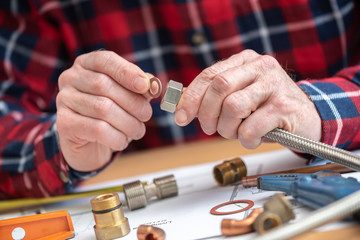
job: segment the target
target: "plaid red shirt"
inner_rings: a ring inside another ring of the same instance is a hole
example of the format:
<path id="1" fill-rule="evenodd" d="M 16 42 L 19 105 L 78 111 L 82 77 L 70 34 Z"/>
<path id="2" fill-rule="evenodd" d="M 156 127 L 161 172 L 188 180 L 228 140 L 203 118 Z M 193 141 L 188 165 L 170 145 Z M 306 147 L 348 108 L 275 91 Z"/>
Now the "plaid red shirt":
<path id="1" fill-rule="evenodd" d="M 56 115 L 55 99 L 57 92 L 57 83 L 60 73 L 71 66 L 78 55 L 102 48 L 113 51 L 137 65 L 143 70 L 158 76 L 164 83 L 171 79 L 182 81 L 186 87 L 200 71 L 217 61 L 226 58 L 245 49 L 250 49 L 275 56 L 296 81 L 308 79 L 299 83 L 315 103 L 322 118 L 323 130 L 322 142 L 348 149 L 359 148 L 360 144 L 360 87 L 360 50 L 359 2 L 348 0 L 339 1 L 333 0 L 280 0 L 274 1 L 260 0 L 78 0 L 14 0 L 0 2 L 0 193 L 1 198 L 25 196 L 46 196 L 60 194 L 70 191 L 74 183 L 96 173 L 83 173 L 69 169 L 59 149 L 55 125 Z M 160 111 L 158 99 L 153 102 L 153 118 L 147 123 L 147 133 L 143 139 L 132 143 L 128 150 L 148 148 L 206 137 L 196 121 L 186 127 L 175 126 L 173 115 Z"/>

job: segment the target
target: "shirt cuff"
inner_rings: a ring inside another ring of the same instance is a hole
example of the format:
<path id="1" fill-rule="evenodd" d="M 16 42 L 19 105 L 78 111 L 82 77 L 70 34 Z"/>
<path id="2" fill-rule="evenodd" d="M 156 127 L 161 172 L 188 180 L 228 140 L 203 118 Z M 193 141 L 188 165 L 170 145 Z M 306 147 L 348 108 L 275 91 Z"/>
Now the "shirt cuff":
<path id="1" fill-rule="evenodd" d="M 321 118 L 322 128 L 322 135 L 321 142 L 344 149 L 354 149 L 354 141 L 359 130 L 354 129 L 359 127 L 360 121 L 359 110 L 355 103 L 356 103 L 349 93 L 349 91 L 354 91 L 360 88 L 352 82 L 340 77 L 335 77 L 321 80 L 300 81 L 296 84 L 305 92 L 314 103 Z M 310 160 L 309 164 L 322 164 L 330 161 L 316 157 L 312 157 L 308 153 L 301 156 L 303 156 Z"/>

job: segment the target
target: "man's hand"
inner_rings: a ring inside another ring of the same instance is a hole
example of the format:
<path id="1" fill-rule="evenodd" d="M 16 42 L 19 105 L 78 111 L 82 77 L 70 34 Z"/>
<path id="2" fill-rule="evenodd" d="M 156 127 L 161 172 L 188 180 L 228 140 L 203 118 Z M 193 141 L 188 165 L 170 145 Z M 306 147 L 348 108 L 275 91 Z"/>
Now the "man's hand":
<path id="1" fill-rule="evenodd" d="M 152 114 L 152 110 L 149 103 L 150 97 L 147 92 L 150 86 L 149 78 L 141 69 L 112 52 L 108 51 L 96 51 L 78 57 L 71 68 L 63 72 L 59 78 L 59 92 L 57 98 L 57 119 L 56 124 L 59 135 L 61 151 L 69 165 L 77 171 L 91 171 L 102 167 L 110 158 L 113 151 L 124 150 L 132 139 L 141 139 L 145 133 L 145 122 L 149 120 Z"/>
<path id="2" fill-rule="evenodd" d="M 238 54 L 234 55 L 228 59 L 217 63 L 200 73 L 183 93 L 175 114 L 175 119 L 178 125 L 185 126 L 197 116 L 204 132 L 210 135 L 217 132 L 225 138 L 232 139 L 238 139 L 246 148 L 255 148 L 259 146 L 264 135 L 275 128 L 280 128 L 299 135 L 318 141 L 321 137 L 321 121 L 315 106 L 305 93 L 297 86 L 273 57 L 265 55 L 260 55 L 251 50 L 246 50 Z"/>

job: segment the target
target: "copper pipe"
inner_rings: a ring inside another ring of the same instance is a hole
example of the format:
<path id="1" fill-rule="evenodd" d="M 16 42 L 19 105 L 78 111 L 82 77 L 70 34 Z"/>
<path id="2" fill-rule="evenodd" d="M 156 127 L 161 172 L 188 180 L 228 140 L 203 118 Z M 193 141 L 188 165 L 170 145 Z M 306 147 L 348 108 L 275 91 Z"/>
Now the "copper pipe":
<path id="1" fill-rule="evenodd" d="M 249 233 L 254 231 L 254 229 L 253 224 L 255 220 L 264 210 L 263 208 L 254 208 L 247 218 L 242 220 L 228 219 L 223 219 L 221 223 L 221 231 L 223 235 L 227 236 L 231 236 L 244 234 Z"/>
<path id="2" fill-rule="evenodd" d="M 149 225 L 140 225 L 138 228 L 137 232 L 137 236 L 138 240 L 165 240 L 165 232 L 161 229 L 160 228 Z"/>
<path id="3" fill-rule="evenodd" d="M 341 173 L 353 172 L 354 170 L 338 164 L 334 163 L 331 163 L 327 164 L 315 166 L 312 166 L 300 168 L 285 170 L 276 172 L 259 174 L 245 177 L 242 177 L 241 180 L 243 187 L 247 188 L 252 187 L 256 187 L 257 185 L 257 179 L 259 176 L 276 174 L 291 173 L 313 173 L 324 170 L 332 170 Z"/>

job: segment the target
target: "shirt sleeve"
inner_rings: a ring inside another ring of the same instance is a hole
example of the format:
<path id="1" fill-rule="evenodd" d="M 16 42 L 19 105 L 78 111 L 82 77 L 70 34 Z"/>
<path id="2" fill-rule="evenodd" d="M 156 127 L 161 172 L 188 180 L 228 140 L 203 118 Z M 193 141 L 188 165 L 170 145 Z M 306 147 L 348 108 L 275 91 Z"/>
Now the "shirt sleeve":
<path id="1" fill-rule="evenodd" d="M 321 141 L 327 144 L 348 150 L 358 149 L 360 146 L 360 65 L 346 68 L 339 72 L 334 77 L 318 80 L 306 80 L 298 82 L 298 86 L 304 91 L 305 91 L 314 103 L 320 115 L 322 123 L 322 137 Z M 321 161 L 320 159 L 316 158 L 312 161 L 317 162 Z"/>
<path id="2" fill-rule="evenodd" d="M 62 194 L 70 191 L 76 182 L 94 175 L 98 171 L 90 172 L 79 172 L 72 169 L 68 166 L 59 148 L 56 126 L 56 111 L 55 100 L 57 92 L 57 78 L 62 71 L 69 67 L 64 56 L 64 48 L 59 31 L 39 17 L 34 9 L 29 5 L 24 4 L 19 6 L 3 3 L 0 10 L 0 198 L 29 197 L 43 197 Z"/>

